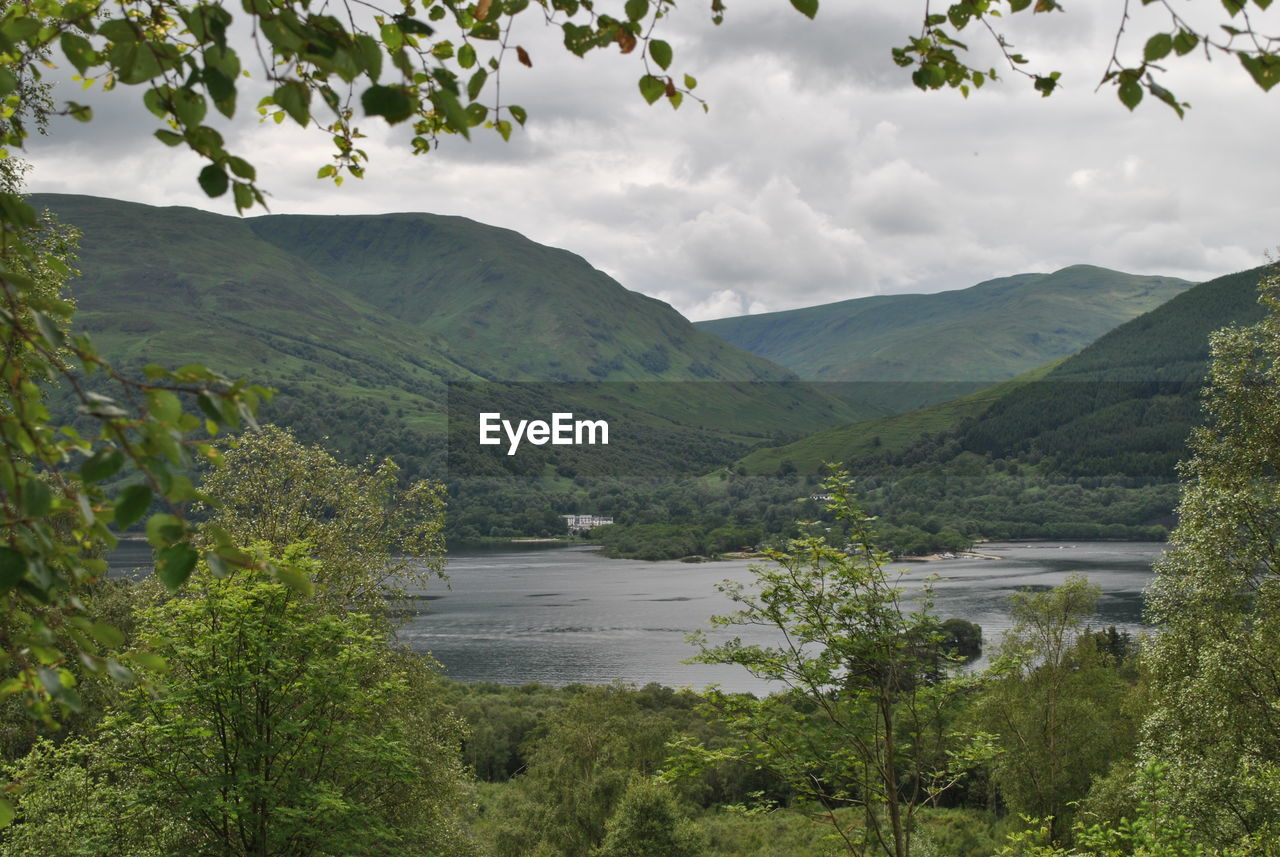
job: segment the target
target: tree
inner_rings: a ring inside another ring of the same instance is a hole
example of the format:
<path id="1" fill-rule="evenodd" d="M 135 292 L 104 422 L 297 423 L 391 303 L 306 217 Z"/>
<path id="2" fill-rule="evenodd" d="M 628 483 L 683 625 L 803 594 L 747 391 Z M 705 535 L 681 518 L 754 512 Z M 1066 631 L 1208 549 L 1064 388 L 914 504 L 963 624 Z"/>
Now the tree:
<path id="1" fill-rule="evenodd" d="M 666 742 L 673 732 L 673 725 L 656 713 L 641 708 L 634 693 L 618 686 L 586 689 L 562 708 L 547 715 L 537 734 L 526 741 L 527 771 L 518 779 L 518 800 L 508 816 L 511 823 L 498 832 L 494 853 L 502 857 L 519 857 L 532 853 L 574 857 L 589 854 L 604 842 L 607 824 L 635 777 L 653 777 L 666 755 Z"/>
<path id="2" fill-rule="evenodd" d="M 992 761 L 993 777 L 1011 811 L 1045 820 L 1051 840 L 1059 843 L 1071 828 L 1072 805 L 1084 797 L 1093 781 L 1132 746 L 1134 728 L 1121 709 L 1128 688 L 1086 626 L 1095 612 L 1100 589 L 1080 575 L 1072 575 L 1061 585 L 1046 592 L 1019 592 L 1009 598 L 1014 626 L 1005 634 L 991 670 L 986 692 L 979 698 L 977 716 L 983 728 L 996 735 L 997 754 Z"/>
<path id="3" fill-rule="evenodd" d="M 943 636 L 930 612 L 928 591 L 921 593 L 917 611 L 910 612 L 895 578 L 885 567 L 889 556 L 869 542 L 869 521 L 851 496 L 851 482 L 839 473 L 824 484 L 832 499 L 828 509 L 849 529 L 849 544 L 829 544 L 824 535 L 791 540 L 786 551 L 766 551 L 773 565 L 754 567 L 754 590 L 730 580 L 719 587 L 740 607 L 736 613 L 711 619 L 716 628 L 763 627 L 778 635 L 777 645 L 749 644 L 737 637 L 714 645 L 703 635 L 694 636 L 701 649 L 694 661 L 740 665 L 756 677 L 774 681 L 781 690 L 765 698 L 710 693 L 711 706 L 744 741 L 744 751 L 758 764 L 776 771 L 808 805 L 828 821 L 849 853 L 908 857 L 917 809 L 957 782 L 948 751 L 948 718 L 960 685 L 936 676 Z M 856 824 L 835 812 L 844 806 L 858 809 Z"/>
<path id="4" fill-rule="evenodd" d="M 1227 17 L 1213 25 L 1195 18 L 1194 10 L 1178 9 L 1167 0 L 1141 0 L 1141 7 L 1156 5 L 1168 15 L 1165 27 L 1144 37 L 1140 59 L 1129 61 L 1120 58 L 1120 46 L 1132 22 L 1130 4 L 1125 2 L 1120 12 L 1114 48 L 1101 82 L 1114 86 L 1119 100 L 1132 111 L 1148 93 L 1182 116 L 1188 106 L 1158 81 L 1172 59 L 1196 53 L 1234 58 L 1258 86 L 1269 91 L 1280 79 L 1280 41 L 1262 31 L 1253 18 L 1266 12 L 1272 0 L 1221 0 Z M 1027 78 L 1044 97 L 1053 93 L 1059 85 L 1061 73 L 1027 71 L 1028 59 L 994 28 L 1002 15 L 1030 11 L 1034 13 L 1063 12 L 1063 5 L 1054 0 L 961 0 L 951 3 L 944 12 L 934 12 L 926 1 L 920 34 L 892 52 L 895 63 L 911 70 L 913 83 L 921 89 L 958 88 L 965 96 L 998 76 L 995 67 L 979 68 L 962 59 L 969 49 L 957 36 L 971 26 L 990 38 L 1004 62 L 1014 74 Z"/>
<path id="5" fill-rule="evenodd" d="M 146 381 L 129 380 L 110 369 L 87 340 L 67 328 L 73 306 L 60 292 L 70 272 L 70 234 L 36 214 L 15 196 L 9 171 L 0 193 L 0 430 L 0 512 L 6 522 L 0 552 L 0 673 L 0 698 L 20 695 L 33 715 L 53 724 L 55 715 L 80 707 L 73 673 L 65 667 L 64 651 L 75 652 L 81 666 L 95 673 L 128 680 L 133 675 L 128 661 L 103 655 L 104 648 L 119 643 L 118 631 L 84 613 L 81 592 L 107 570 L 101 552 L 116 543 L 117 533 L 146 518 L 146 536 L 156 551 L 158 576 L 175 588 L 190 574 L 198 558 L 184 506 L 200 496 L 185 472 L 196 458 L 216 464 L 220 454 L 209 441 L 216 432 L 251 422 L 258 403 L 269 392 L 195 365 L 172 371 L 150 366 Z M 54 423 L 45 402 L 45 387 L 59 382 L 67 387 L 82 413 L 97 422 L 98 432 L 87 434 Z M 222 565 L 253 564 L 251 559 L 224 539 L 212 539 L 205 550 Z M 120 392 L 116 399 L 86 388 L 86 378 L 98 373 Z M 204 421 L 183 411 L 184 395 L 206 412 Z M 126 483 L 110 495 L 103 485 L 113 479 Z M 0 799 L 0 825 L 8 818 L 9 805 Z M 163 509 L 147 517 L 154 502 Z M 20 109 L 6 121 L 16 122 Z"/>
<path id="6" fill-rule="evenodd" d="M 596 857 L 698 857 L 702 852 L 702 846 L 697 834 L 688 821 L 682 818 L 675 800 L 668 787 L 651 781 L 637 780 L 630 785 L 607 824 L 604 841 L 595 853 Z"/>
<path id="7" fill-rule="evenodd" d="M 314 561 L 313 579 L 318 595 L 331 603 L 370 613 L 384 612 L 386 598 L 402 597 L 408 584 L 424 585 L 431 577 L 443 575 L 443 487 L 423 480 L 401 490 L 397 480 L 398 468 L 390 461 L 358 467 L 342 464 L 320 446 L 300 444 L 288 430 L 268 426 L 242 435 L 224 455 L 223 466 L 208 473 L 201 486 L 211 500 L 208 530 L 243 544 L 265 544 L 278 555 L 290 545 L 305 544 L 308 557 Z"/>
<path id="8" fill-rule="evenodd" d="M 467 795 L 458 752 L 463 727 L 425 687 L 436 683 L 418 659 L 393 656 L 377 621 L 360 613 L 329 613 L 322 599 L 300 597 L 282 584 L 244 573 L 219 580 L 204 572 L 185 593 L 142 611 L 140 648 L 152 664 L 166 665 L 158 693 L 141 686 L 128 691 L 91 743 L 77 751 L 88 763 L 38 756 L 19 765 L 19 831 L 0 852 L 15 855 L 59 835 L 103 853 L 132 852 L 138 842 L 153 843 L 156 854 L 199 856 L 467 854 L 471 848 L 458 823 Z M 70 809 L 50 789 L 59 782 L 65 798 L 81 792 L 96 805 L 124 810 L 123 818 Z M 29 791 L 22 774 L 36 780 Z"/>
<path id="9" fill-rule="evenodd" d="M 1169 795 L 1174 810 L 1191 818 L 1200 834 L 1212 843 L 1227 844 L 1249 834 L 1270 842 L 1280 836 L 1280 728 L 1274 714 L 1280 691 L 1280 505 L 1280 276 L 1273 273 L 1260 284 L 1260 301 L 1269 309 L 1265 318 L 1254 326 L 1226 328 L 1212 337 L 1212 358 L 1203 402 L 1208 424 L 1192 433 L 1191 458 L 1180 466 L 1184 489 L 1170 551 L 1155 565 L 1156 577 L 1149 591 L 1149 619 L 1163 630 L 1147 645 L 1143 661 L 1150 675 L 1150 709 L 1143 725 L 1142 756 L 1167 766 Z"/>

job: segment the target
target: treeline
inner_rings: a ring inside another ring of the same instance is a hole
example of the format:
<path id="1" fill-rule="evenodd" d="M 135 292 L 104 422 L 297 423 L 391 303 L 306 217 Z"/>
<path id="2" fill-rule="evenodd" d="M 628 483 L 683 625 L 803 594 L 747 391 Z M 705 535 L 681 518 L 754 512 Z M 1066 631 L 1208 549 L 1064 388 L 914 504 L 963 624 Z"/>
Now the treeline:
<path id="1" fill-rule="evenodd" d="M 677 559 L 777 546 L 801 532 L 800 520 L 832 525 L 819 478 L 796 475 L 751 478 L 722 471 L 710 477 L 684 479 L 466 480 L 452 485 L 445 532 L 451 544 L 524 536 L 554 537 L 567 535 L 560 514 L 588 513 L 614 517 L 615 524 L 592 533 L 608 556 L 639 559 Z M 1165 540 L 1178 494 L 1175 482 L 1121 477 L 1048 477 L 1012 462 L 974 458 L 964 473 L 897 471 L 858 479 L 857 488 L 869 512 L 877 517 L 876 542 L 895 555 L 918 555 L 967 549 L 979 541 L 1020 539 Z"/>

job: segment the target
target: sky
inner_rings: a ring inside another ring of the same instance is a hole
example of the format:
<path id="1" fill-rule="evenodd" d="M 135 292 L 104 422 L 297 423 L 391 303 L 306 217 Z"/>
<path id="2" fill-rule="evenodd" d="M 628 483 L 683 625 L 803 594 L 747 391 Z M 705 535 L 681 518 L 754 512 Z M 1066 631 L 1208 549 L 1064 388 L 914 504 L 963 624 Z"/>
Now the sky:
<path id="1" fill-rule="evenodd" d="M 416 211 L 466 216 L 577 253 L 627 287 L 666 301 L 692 320 L 783 310 L 871 295 L 961 289 L 992 278 L 1086 263 L 1129 272 L 1203 280 L 1263 263 L 1280 243 L 1279 88 L 1267 96 L 1232 59 L 1195 55 L 1173 62 L 1164 84 L 1192 105 L 1185 119 L 1149 99 L 1131 114 L 1100 81 L 1116 39 L 1121 3 L 1073 0 L 1064 13 L 1011 16 L 1002 29 L 1036 69 L 1062 71 L 1061 90 L 1046 100 L 1014 74 L 965 98 L 955 91 L 920 92 L 890 59 L 890 50 L 918 30 L 923 1 L 825 2 L 813 22 L 793 11 L 785 0 L 729 0 L 726 21 L 713 27 L 704 1 L 684 5 L 662 22 L 662 35 L 676 48 L 673 69 L 693 74 L 710 109 L 645 104 L 638 94 L 639 58 L 612 51 L 579 60 L 559 47 L 557 34 L 532 17 L 518 22 L 511 42 L 526 46 L 534 67 L 504 67 L 501 97 L 528 109 L 530 121 L 505 144 L 493 134 L 473 133 L 473 143 L 451 138 L 427 156 L 410 155 L 404 130 L 366 122 L 369 175 L 337 187 L 314 176 L 330 158 L 328 134 L 257 120 L 251 89 L 224 130 L 233 150 L 255 163 L 273 213 L 347 214 Z M 198 159 L 158 143 L 136 87 L 84 93 L 60 71 L 55 96 L 93 104 L 96 118 L 88 125 L 61 118 L 29 146 L 31 191 L 102 195 L 156 205 L 187 205 L 233 216 L 231 198 L 207 199 L 197 185 Z M 1165 27 L 1161 8 L 1133 8 L 1120 52 L 1134 57 L 1147 35 Z M 1217 0 L 1183 0 L 1178 9 L 1216 23 Z M 997 62 L 975 33 L 966 32 L 984 65 Z"/>

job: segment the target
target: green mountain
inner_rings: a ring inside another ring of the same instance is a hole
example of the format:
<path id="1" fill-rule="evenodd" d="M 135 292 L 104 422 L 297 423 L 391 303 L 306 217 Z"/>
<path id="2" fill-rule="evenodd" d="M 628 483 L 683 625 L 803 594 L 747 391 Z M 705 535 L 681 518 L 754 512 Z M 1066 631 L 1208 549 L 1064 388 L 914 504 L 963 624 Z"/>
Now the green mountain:
<path id="1" fill-rule="evenodd" d="M 824 430 L 792 444 L 754 451 L 738 463 L 738 469 L 750 473 L 774 472 L 787 461 L 800 472 L 815 472 L 823 461 L 844 461 L 869 474 L 894 467 L 941 468 L 975 459 L 1014 461 L 1060 477 L 1120 476 L 1171 479 L 1191 428 L 1200 422 L 1199 393 L 1205 377 L 1211 332 L 1231 324 L 1247 325 L 1261 319 L 1263 310 L 1256 300 L 1256 287 L 1266 268 L 1258 268 L 1205 282 L 1107 333 L 1078 354 L 968 396 L 912 412 Z"/>
<path id="2" fill-rule="evenodd" d="M 1185 454 L 1185 439 L 1202 419 L 1199 398 L 1207 367 L 1210 334 L 1223 326 L 1256 322 L 1264 312 L 1255 299 L 1262 268 L 1207 281 L 1111 331 L 1074 356 L 973 395 L 906 414 L 826 430 L 792 444 L 755 451 L 736 464 L 735 474 L 813 473 L 823 461 L 840 461 L 856 475 L 864 502 L 883 522 L 885 543 L 916 551 L 976 538 L 1013 539 L 1166 538 L 1178 494 L 1175 465 Z"/>
<path id="3" fill-rule="evenodd" d="M 1087 265 L 1075 265 L 1050 274 L 1025 274 L 988 281 L 965 289 L 932 294 L 873 296 L 796 310 L 700 322 L 698 326 L 738 346 L 780 364 L 808 380 L 894 382 L 978 382 L 981 386 L 1017 375 L 1077 351 L 1117 325 L 1154 308 L 1187 289 L 1192 283 L 1171 277 L 1136 276 Z"/>
<path id="4" fill-rule="evenodd" d="M 742 473 L 754 475 L 795 472 L 815 475 L 829 462 L 858 460 L 867 456 L 900 453 L 924 438 L 949 431 L 963 421 L 975 419 L 1017 388 L 1043 378 L 1063 361 L 1059 360 L 973 393 L 928 407 L 825 429 L 801 440 L 787 445 L 757 449 L 739 461 L 734 469 Z"/>
<path id="5" fill-rule="evenodd" d="M 123 365 L 203 363 L 280 389 L 264 416 L 355 456 L 394 454 L 410 472 L 437 472 L 445 425 L 448 382 L 575 381 L 603 385 L 588 397 L 596 407 L 608 402 L 620 417 L 654 431 L 663 428 L 687 442 L 694 461 L 727 461 L 762 439 L 793 437 L 867 413 L 799 383 L 790 372 L 696 328 L 665 303 L 629 291 L 573 254 L 536 244 L 513 232 L 459 218 L 420 214 L 318 217 L 298 216 L 227 217 L 187 208 L 162 208 L 83 196 L 40 194 L 31 201 L 81 230 L 79 278 L 72 283 L 79 328 L 90 332 L 107 356 Z M 691 396 L 687 384 L 642 382 L 699 382 Z"/>

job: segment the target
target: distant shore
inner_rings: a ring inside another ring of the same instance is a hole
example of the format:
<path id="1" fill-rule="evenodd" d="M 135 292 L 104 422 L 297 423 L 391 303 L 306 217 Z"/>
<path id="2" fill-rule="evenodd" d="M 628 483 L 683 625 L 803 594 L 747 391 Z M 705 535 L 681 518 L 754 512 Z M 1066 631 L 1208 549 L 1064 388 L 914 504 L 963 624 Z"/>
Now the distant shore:
<path id="1" fill-rule="evenodd" d="M 1005 557 L 968 551 L 963 551 L 948 555 L 943 554 L 917 555 L 905 555 L 897 557 L 895 561 L 926 562 L 945 561 L 965 558 L 991 560 L 1001 560 Z"/>

